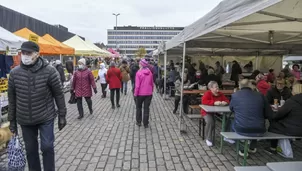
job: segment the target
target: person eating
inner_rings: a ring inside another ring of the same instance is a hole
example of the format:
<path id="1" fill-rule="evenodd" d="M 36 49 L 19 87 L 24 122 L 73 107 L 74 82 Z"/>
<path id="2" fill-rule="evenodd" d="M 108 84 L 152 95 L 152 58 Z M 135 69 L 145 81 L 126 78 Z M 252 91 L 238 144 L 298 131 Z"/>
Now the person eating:
<path id="1" fill-rule="evenodd" d="M 273 87 L 269 90 L 268 91 L 266 95 L 267 99 L 269 103 L 269 104 L 273 105 L 277 103 L 278 103 L 279 105 L 281 100 L 285 100 L 285 101 L 291 97 L 292 95 L 291 90 L 286 86 L 286 81 L 283 79 L 279 78 L 275 80 L 277 81 L 276 82 L 274 87 Z"/>

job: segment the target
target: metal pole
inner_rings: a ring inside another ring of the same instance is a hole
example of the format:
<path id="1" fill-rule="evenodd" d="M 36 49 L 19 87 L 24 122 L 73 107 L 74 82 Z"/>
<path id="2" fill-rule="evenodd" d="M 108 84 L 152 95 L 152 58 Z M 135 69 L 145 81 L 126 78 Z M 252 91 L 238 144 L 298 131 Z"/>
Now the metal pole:
<path id="1" fill-rule="evenodd" d="M 179 128 L 180 132 L 185 132 L 185 130 L 182 130 L 181 127 L 183 119 L 183 93 L 184 81 L 183 77 L 184 78 L 185 62 L 186 48 L 186 44 L 184 41 L 183 46 L 183 53 L 182 66 L 181 81 L 182 79 L 181 84 L 181 94 L 180 107 L 179 122 Z"/>
<path id="2" fill-rule="evenodd" d="M 167 66 L 166 68 L 167 62 L 167 51 L 165 51 L 164 54 L 164 91 L 163 98 L 166 99 L 166 90 L 167 76 Z"/>
<path id="3" fill-rule="evenodd" d="M 117 23 L 118 15 L 116 15 L 116 52 L 117 50 L 117 44 L 118 46 L 117 39 L 117 31 L 118 27 L 117 29 Z"/>

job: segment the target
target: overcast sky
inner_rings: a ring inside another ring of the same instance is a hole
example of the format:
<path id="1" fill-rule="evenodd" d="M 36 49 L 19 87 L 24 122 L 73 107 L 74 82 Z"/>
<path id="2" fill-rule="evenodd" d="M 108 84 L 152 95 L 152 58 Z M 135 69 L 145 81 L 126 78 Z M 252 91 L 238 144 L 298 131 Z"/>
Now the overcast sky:
<path id="1" fill-rule="evenodd" d="M 157 0 L 86 0 L 51 0 L 47 1 L 41 0 L 2 0 L 1 5 L 3 5 L 14 10 L 51 24 L 60 24 L 69 28 L 69 31 L 82 36 L 94 42 L 103 42 L 107 45 L 107 29 L 113 28 L 115 25 L 115 18 L 111 13 L 118 13 L 122 14 L 118 18 L 118 26 L 130 25 L 135 26 L 178 26 L 182 27 L 190 24 L 204 15 L 216 6 L 221 0 Z"/>

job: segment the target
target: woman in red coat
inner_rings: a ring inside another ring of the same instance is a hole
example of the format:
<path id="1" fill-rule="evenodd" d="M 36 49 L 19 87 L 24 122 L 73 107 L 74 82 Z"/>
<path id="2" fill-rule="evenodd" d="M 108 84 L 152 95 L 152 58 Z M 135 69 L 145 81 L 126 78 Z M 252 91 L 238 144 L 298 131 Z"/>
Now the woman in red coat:
<path id="1" fill-rule="evenodd" d="M 110 67 L 108 71 L 107 70 L 106 80 L 109 85 L 110 93 L 110 98 L 112 105 L 112 109 L 115 109 L 114 96 L 116 92 L 116 104 L 119 109 L 120 106 L 119 101 L 120 97 L 120 93 L 121 85 L 122 75 L 120 69 L 115 67 L 116 65 L 114 61 L 113 60 L 110 64 Z"/>
<path id="2" fill-rule="evenodd" d="M 225 106 L 229 104 L 229 100 L 225 95 L 220 92 L 219 93 L 219 88 L 218 83 L 214 81 L 210 81 L 208 84 L 208 89 L 210 89 L 206 92 L 204 94 L 202 98 L 202 103 L 203 105 L 214 106 Z M 202 115 L 205 120 L 206 124 L 205 128 L 206 144 L 209 146 L 213 146 L 213 136 L 212 134 L 215 128 L 214 118 L 214 114 L 208 113 L 202 109 L 201 112 Z"/>
<path id="3" fill-rule="evenodd" d="M 82 119 L 84 114 L 82 101 L 82 97 L 84 97 L 88 105 L 88 107 L 91 115 L 93 113 L 92 104 L 92 99 L 91 101 L 92 93 L 92 89 L 90 88 L 93 88 L 96 95 L 97 91 L 96 86 L 93 74 L 92 73 L 86 66 L 86 60 L 83 58 L 78 61 L 78 70 L 74 73 L 72 87 L 71 91 L 73 92 L 74 90 L 77 101 L 77 105 L 79 113 L 79 115 L 78 119 Z"/>
<path id="4" fill-rule="evenodd" d="M 264 75 L 260 73 L 260 74 L 257 75 L 256 78 L 257 85 L 256 86 L 258 91 L 265 96 L 266 96 L 267 93 L 270 88 L 270 86 L 266 81 Z"/>

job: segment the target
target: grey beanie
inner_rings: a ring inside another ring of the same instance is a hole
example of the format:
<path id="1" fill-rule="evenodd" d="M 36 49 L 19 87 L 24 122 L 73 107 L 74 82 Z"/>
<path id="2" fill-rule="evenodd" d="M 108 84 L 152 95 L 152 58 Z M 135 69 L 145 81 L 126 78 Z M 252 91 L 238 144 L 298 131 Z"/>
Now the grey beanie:
<path id="1" fill-rule="evenodd" d="M 115 62 L 113 61 L 110 62 L 110 67 L 115 66 L 116 66 Z"/>

